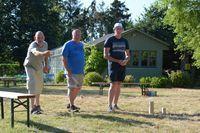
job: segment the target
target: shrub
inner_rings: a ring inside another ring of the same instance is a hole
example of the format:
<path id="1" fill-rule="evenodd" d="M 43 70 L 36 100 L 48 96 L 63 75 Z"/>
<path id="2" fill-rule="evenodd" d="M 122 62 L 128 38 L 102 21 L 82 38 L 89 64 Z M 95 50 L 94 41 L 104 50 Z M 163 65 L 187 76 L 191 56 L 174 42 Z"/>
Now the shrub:
<path id="1" fill-rule="evenodd" d="M 0 64 L 0 76 L 4 76 L 5 75 L 9 76 L 13 76 L 17 74 L 19 71 L 20 67 L 19 63 L 15 63 L 13 64 Z"/>
<path id="2" fill-rule="evenodd" d="M 103 57 L 103 52 L 99 50 L 95 47 L 91 47 L 91 50 L 89 56 L 88 53 L 88 49 L 86 55 L 87 55 L 86 60 L 85 70 L 86 74 L 89 72 L 95 72 L 93 71 L 100 73 L 100 74 L 103 73 L 106 68 L 107 64 L 107 62 Z"/>
<path id="3" fill-rule="evenodd" d="M 154 88 L 160 88 L 160 78 L 156 77 L 152 77 L 151 79 L 150 86 Z"/>
<path id="4" fill-rule="evenodd" d="M 154 88 L 163 88 L 171 86 L 171 83 L 169 79 L 165 77 L 152 77 L 151 79 L 150 86 Z"/>
<path id="5" fill-rule="evenodd" d="M 110 79 L 109 75 L 106 75 L 104 79 L 105 82 L 111 82 Z"/>
<path id="6" fill-rule="evenodd" d="M 94 82 L 103 82 L 104 80 L 102 76 L 100 74 L 96 72 L 90 72 L 86 74 L 84 80 L 84 85 L 91 85 L 93 81 Z"/>
<path id="7" fill-rule="evenodd" d="M 184 73 L 179 70 L 177 71 L 172 71 L 169 75 L 169 77 L 172 83 L 172 86 L 177 87 L 183 87 L 187 86 L 191 84 L 191 79 L 189 73 L 184 72 L 186 73 Z"/>
<path id="8" fill-rule="evenodd" d="M 140 78 L 139 82 L 142 83 L 150 83 L 151 81 L 151 77 L 143 77 L 141 78 Z"/>
<path id="9" fill-rule="evenodd" d="M 169 87 L 171 87 L 172 84 L 170 79 L 167 77 L 161 77 L 160 81 L 161 79 L 160 83 L 162 88 Z"/>
<path id="10" fill-rule="evenodd" d="M 64 71 L 61 71 L 56 74 L 56 80 L 55 78 L 56 82 L 56 83 L 65 82 L 65 80 Z"/>
<path id="11" fill-rule="evenodd" d="M 171 82 L 169 78 L 165 77 L 144 77 L 140 78 L 140 83 L 149 83 L 151 87 L 156 88 L 161 88 L 170 87 L 171 86 Z"/>
<path id="12" fill-rule="evenodd" d="M 134 78 L 133 75 L 126 75 L 125 80 L 124 78 L 124 83 L 133 83 L 134 82 Z"/>

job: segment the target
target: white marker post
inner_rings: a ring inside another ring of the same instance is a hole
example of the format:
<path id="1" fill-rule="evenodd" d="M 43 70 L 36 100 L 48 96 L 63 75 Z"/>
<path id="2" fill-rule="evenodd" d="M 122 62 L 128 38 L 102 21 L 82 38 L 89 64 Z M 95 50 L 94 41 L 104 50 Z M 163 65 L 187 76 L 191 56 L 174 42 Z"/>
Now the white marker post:
<path id="1" fill-rule="evenodd" d="M 149 101 L 149 114 L 154 114 L 154 101 Z"/>
<path id="2" fill-rule="evenodd" d="M 166 115 L 166 108 L 162 107 L 162 114 L 165 115 Z"/>

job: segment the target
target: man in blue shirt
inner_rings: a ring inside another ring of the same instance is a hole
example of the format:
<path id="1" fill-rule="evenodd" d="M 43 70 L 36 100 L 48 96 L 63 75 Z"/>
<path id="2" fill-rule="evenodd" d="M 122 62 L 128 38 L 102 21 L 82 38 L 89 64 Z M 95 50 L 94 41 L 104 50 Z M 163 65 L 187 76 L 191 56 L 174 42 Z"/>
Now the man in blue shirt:
<path id="1" fill-rule="evenodd" d="M 84 52 L 84 47 L 82 42 L 80 42 L 81 36 L 81 31 L 78 29 L 76 29 L 72 31 L 72 40 L 69 41 L 65 43 L 62 50 L 63 62 L 65 68 L 67 73 L 66 78 L 67 76 L 68 87 L 69 105 L 68 103 L 67 108 L 71 111 L 79 111 L 80 109 L 80 108 L 75 106 L 74 103 L 78 93 L 79 93 L 82 86 L 84 75 L 84 67 L 85 63 Z"/>
<path id="2" fill-rule="evenodd" d="M 104 46 L 104 58 L 108 60 L 108 70 L 109 76 L 111 81 L 110 86 L 108 93 L 108 106 L 109 104 L 108 111 L 111 112 L 115 110 L 113 109 L 119 109 L 117 105 L 119 96 L 120 94 L 120 85 L 123 80 L 124 80 L 125 76 L 125 71 L 126 67 L 125 67 L 127 63 L 130 59 L 130 55 L 128 41 L 120 35 L 123 31 L 123 28 L 121 23 L 116 23 L 114 26 L 113 31 L 114 29 L 114 36 L 111 37 L 106 40 Z"/>

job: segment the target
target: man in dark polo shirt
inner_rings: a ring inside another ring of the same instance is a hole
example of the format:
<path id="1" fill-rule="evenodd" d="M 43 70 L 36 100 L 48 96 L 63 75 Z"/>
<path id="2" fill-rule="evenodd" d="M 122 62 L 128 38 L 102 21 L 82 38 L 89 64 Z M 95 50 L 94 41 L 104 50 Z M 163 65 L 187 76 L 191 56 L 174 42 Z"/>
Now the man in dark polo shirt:
<path id="1" fill-rule="evenodd" d="M 114 26 L 113 31 L 114 29 L 114 36 L 111 37 L 106 40 L 104 46 L 104 58 L 108 60 L 108 71 L 111 83 L 110 82 L 110 87 L 108 93 L 108 112 L 111 112 L 115 110 L 120 108 L 117 106 L 118 100 L 120 93 L 120 85 L 122 81 L 123 81 L 125 77 L 126 65 L 127 63 L 130 59 L 130 55 L 128 41 L 120 35 L 123 31 L 123 27 L 121 23 L 116 23 Z"/>

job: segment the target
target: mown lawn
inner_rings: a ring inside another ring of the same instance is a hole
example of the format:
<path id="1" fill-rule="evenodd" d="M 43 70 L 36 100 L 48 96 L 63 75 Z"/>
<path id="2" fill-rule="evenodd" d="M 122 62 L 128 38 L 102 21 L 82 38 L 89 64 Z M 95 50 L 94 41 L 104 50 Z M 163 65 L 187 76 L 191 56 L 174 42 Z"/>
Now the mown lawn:
<path id="1" fill-rule="evenodd" d="M 140 89 L 138 88 L 122 88 L 121 96 L 119 101 L 119 105 L 122 110 L 112 113 L 107 112 L 107 88 L 105 88 L 103 96 L 99 95 L 97 87 L 83 87 L 81 94 L 77 98 L 76 104 L 81 107 L 81 112 L 73 114 L 71 114 L 66 110 L 67 101 L 66 97 L 67 91 L 65 86 L 46 86 L 44 92 L 41 96 L 41 104 L 45 113 L 38 115 L 31 115 L 31 124 L 30 128 L 26 128 L 26 113 L 23 108 L 17 108 L 17 112 L 15 114 L 15 127 L 10 129 L 10 101 L 5 99 L 5 119 L 0 121 L 0 132 L 5 133 L 39 132 L 54 132 L 59 133 L 66 132 L 78 132 L 82 133 L 95 132 L 105 132 L 109 133 L 122 132 L 150 133 L 154 132 L 167 133 L 200 133 L 200 89 L 184 89 L 180 88 L 166 89 L 154 89 L 158 92 L 158 97 L 149 97 L 141 96 Z M 148 105 L 150 99 L 154 101 L 155 115 L 148 115 Z M 12 87 L 10 88 L 6 88 L 0 87 L 0 90 L 27 92 L 23 85 L 17 89 Z M 167 115 L 161 115 L 161 108 L 166 107 Z"/>

